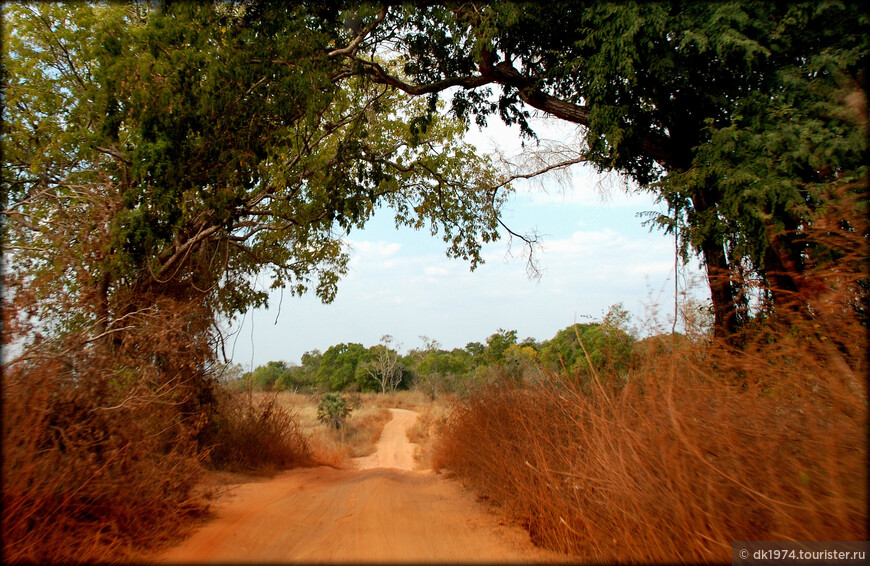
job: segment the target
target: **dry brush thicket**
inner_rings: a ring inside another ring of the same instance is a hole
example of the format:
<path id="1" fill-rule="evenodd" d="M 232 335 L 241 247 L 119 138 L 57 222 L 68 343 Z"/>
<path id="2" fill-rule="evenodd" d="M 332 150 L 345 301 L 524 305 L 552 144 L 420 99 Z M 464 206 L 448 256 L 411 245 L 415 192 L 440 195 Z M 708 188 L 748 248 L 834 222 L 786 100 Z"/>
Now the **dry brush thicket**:
<path id="1" fill-rule="evenodd" d="M 291 414 L 268 400 L 255 401 L 220 390 L 207 361 L 212 356 L 206 335 L 187 332 L 211 315 L 195 303 L 166 299 L 126 317 L 126 330 L 111 334 L 112 341 L 87 339 L 83 333 L 70 333 L 63 340 L 39 343 L 3 365 L 3 467 L 3 561 L 47 563 L 124 560 L 142 549 L 163 545 L 208 509 L 208 495 L 196 487 L 206 469 L 265 471 L 310 462 L 309 449 Z M 4 323 L 13 315 L 13 308 L 4 310 Z"/>
<path id="2" fill-rule="evenodd" d="M 436 456 L 436 467 L 450 467 L 527 527 L 536 543 L 575 555 L 585 561 L 729 561 L 732 540 L 867 540 L 867 330 L 860 310 L 867 307 L 867 223 L 857 208 L 851 212 L 852 231 L 835 229 L 820 220 L 815 237 L 839 258 L 805 273 L 795 294 L 796 302 L 811 300 L 813 317 L 798 309 L 760 322 L 744 335 L 741 346 L 703 337 L 660 336 L 640 343 L 632 368 L 626 373 L 557 374 L 521 385 L 510 379 L 479 391 L 457 406 L 445 427 Z"/>

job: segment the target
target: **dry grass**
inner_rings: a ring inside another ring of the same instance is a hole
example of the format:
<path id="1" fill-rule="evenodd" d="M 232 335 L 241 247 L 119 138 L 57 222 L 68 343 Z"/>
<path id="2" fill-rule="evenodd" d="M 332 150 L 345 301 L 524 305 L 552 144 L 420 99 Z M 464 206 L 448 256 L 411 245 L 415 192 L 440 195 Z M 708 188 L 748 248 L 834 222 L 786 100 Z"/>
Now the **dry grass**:
<path id="1" fill-rule="evenodd" d="M 687 341 L 649 354 L 624 386 L 606 385 L 606 376 L 583 387 L 573 376 L 553 376 L 549 382 L 524 388 L 504 383 L 481 392 L 454 410 L 435 462 L 455 470 L 524 524 L 537 543 L 593 561 L 729 561 L 731 540 L 867 540 L 867 406 L 847 378 L 819 361 L 794 327 L 784 334 L 766 334 L 763 341 L 738 353 L 720 345 L 696 345 Z"/>
<path id="2" fill-rule="evenodd" d="M 373 406 L 381 408 L 396 408 L 414 410 L 419 410 L 430 405 L 431 401 L 428 395 L 421 391 L 413 390 L 403 390 L 399 391 L 395 391 L 384 394 L 374 393 L 364 393 L 354 394 L 360 401 L 361 406 Z"/>
<path id="3" fill-rule="evenodd" d="M 199 438 L 207 418 L 208 383 L 206 377 L 179 364 L 179 351 L 197 346 L 172 334 L 176 319 L 184 319 L 182 310 L 167 307 L 151 326 L 144 324 L 111 352 L 98 347 L 86 347 L 80 337 L 70 336 L 60 349 L 54 344 L 31 348 L 26 355 L 3 366 L 3 515 L 2 530 L 4 562 L 87 562 L 125 559 L 134 548 L 160 545 L 206 509 L 205 497 L 194 489 L 202 471 Z M 159 363 L 143 363 L 137 351 L 147 347 Z"/>
<path id="4" fill-rule="evenodd" d="M 269 474 L 281 469 L 310 465 L 313 461 L 308 440 L 296 415 L 293 411 L 277 403 L 275 394 L 254 396 L 222 392 L 218 397 L 217 409 L 211 424 L 212 433 L 208 439 L 210 464 L 218 469 L 234 472 L 252 472 Z"/>
<path id="5" fill-rule="evenodd" d="M 215 468 L 263 472 L 306 462 L 306 446 L 291 414 L 266 401 L 251 404 L 217 389 L 207 369 L 211 351 L 206 335 L 190 334 L 186 330 L 209 320 L 206 312 L 189 302 L 162 300 L 157 306 L 133 313 L 126 319 L 130 326 L 111 343 L 93 341 L 86 333 L 72 333 L 54 341 L 37 344 L 3 366 L 3 457 L 2 468 L 3 504 L 2 533 L 4 561 L 50 563 L 120 561 L 161 546 L 176 537 L 207 511 L 209 497 L 215 490 L 200 484 L 206 465 Z"/>
<path id="6" fill-rule="evenodd" d="M 433 451 L 439 436 L 447 424 L 451 406 L 455 403 L 455 397 L 443 397 L 436 401 L 430 401 L 428 405 L 419 409 L 420 415 L 415 425 L 406 432 L 410 442 L 416 444 L 415 451 L 415 460 L 417 469 L 433 469 Z"/>
<path id="7" fill-rule="evenodd" d="M 730 561 L 732 540 L 868 540 L 867 416 L 868 274 L 866 197 L 831 195 L 826 213 L 805 231 L 808 240 L 806 270 L 788 273 L 794 290 L 777 294 L 781 301 L 770 319 L 758 321 L 739 338 L 740 349 L 697 335 L 692 339 L 672 340 L 665 335 L 644 343 L 628 375 L 553 375 L 546 380 L 519 385 L 509 378 L 477 392 L 452 412 L 433 464 L 452 468 L 524 524 L 536 542 L 592 562 L 669 562 Z"/>
<path id="8" fill-rule="evenodd" d="M 403 391 L 384 395 L 369 393 L 345 394 L 353 411 L 344 427 L 339 430 L 332 429 L 317 421 L 317 404 L 320 396 L 285 392 L 279 393 L 276 398 L 278 403 L 293 410 L 298 417 L 301 430 L 308 436 L 313 459 L 320 464 L 340 468 L 353 467 L 352 459 L 367 456 L 375 452 L 377 443 L 384 426 L 392 418 L 387 408 L 418 407 L 425 402 L 425 396 L 410 392 Z"/>

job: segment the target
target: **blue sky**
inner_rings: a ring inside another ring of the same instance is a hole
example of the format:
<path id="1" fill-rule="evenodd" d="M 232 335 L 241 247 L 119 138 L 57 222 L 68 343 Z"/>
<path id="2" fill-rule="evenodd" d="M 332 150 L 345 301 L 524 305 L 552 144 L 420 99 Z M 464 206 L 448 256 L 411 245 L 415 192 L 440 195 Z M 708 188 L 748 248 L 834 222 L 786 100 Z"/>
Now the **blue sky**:
<path id="1" fill-rule="evenodd" d="M 640 334 L 648 333 L 648 320 L 658 304 L 658 324 L 670 329 L 674 291 L 674 239 L 658 230 L 650 232 L 636 213 L 661 209 L 651 195 L 629 190 L 616 175 L 599 176 L 586 166 L 573 166 L 569 180 L 542 179 L 517 185 L 517 191 L 505 207 L 503 219 L 516 233 L 537 229 L 543 242 L 538 254 L 541 278 L 528 277 L 521 242 L 502 240 L 483 248 L 485 263 L 471 273 L 468 262 L 447 259 L 443 242 L 426 231 L 396 230 L 389 210 L 382 210 L 364 230 L 351 232 L 346 239 L 351 249 L 350 271 L 340 283 L 335 302 L 325 306 L 313 295 L 299 297 L 273 292 L 269 308 L 250 311 L 231 324 L 226 355 L 247 369 L 275 360 L 298 362 L 304 352 L 344 342 L 358 342 L 367 347 L 377 343 L 384 334 L 392 335 L 403 351 L 422 345 L 420 335 L 436 340 L 445 348 L 463 347 L 470 341 L 482 342 L 498 329 L 516 330 L 519 336 L 545 340 L 576 321 L 600 320 L 610 305 L 621 302 L 632 314 Z M 522 152 L 516 131 L 495 123 L 483 132 L 472 131 L 467 138 L 483 151 L 499 150 L 513 156 Z M 535 126 L 542 138 L 568 140 L 577 133 L 566 123 L 542 121 Z M 680 269 L 680 289 L 692 288 L 697 297 L 705 297 L 696 261 Z"/>

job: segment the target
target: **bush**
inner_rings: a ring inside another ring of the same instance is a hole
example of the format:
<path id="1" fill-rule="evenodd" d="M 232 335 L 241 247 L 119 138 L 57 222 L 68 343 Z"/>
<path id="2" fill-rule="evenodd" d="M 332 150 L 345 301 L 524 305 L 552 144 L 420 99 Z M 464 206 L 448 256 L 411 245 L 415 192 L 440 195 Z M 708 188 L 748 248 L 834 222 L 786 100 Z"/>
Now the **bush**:
<path id="1" fill-rule="evenodd" d="M 164 543 L 208 509 L 206 499 L 195 489 L 204 471 L 202 464 L 209 456 L 214 467 L 250 470 L 307 463 L 307 445 L 292 416 L 268 403 L 252 404 L 219 388 L 208 361 L 212 352 L 205 335 L 189 334 L 187 329 L 207 319 L 206 313 L 182 302 L 165 301 L 155 308 L 132 313 L 125 319 L 130 328 L 112 334 L 113 342 L 97 341 L 76 333 L 30 346 L 23 356 L 3 364 L 2 540 L 5 561 L 50 563 L 116 561 L 130 558 L 130 554 Z"/>
<path id="2" fill-rule="evenodd" d="M 2 534 L 4 561 L 49 563 L 87 562 L 125 559 L 133 547 L 145 548 L 162 543 L 185 523 L 206 510 L 205 501 L 193 491 L 202 473 L 198 436 L 207 411 L 202 403 L 210 396 L 207 377 L 192 370 L 184 379 L 167 378 L 167 369 L 175 367 L 173 353 L 179 345 L 165 319 L 157 322 L 162 331 L 153 326 L 117 345 L 111 354 L 98 347 L 86 347 L 73 336 L 59 344 L 31 348 L 26 356 L 3 366 Z M 132 364 L 139 347 L 151 350 L 153 363 Z"/>
<path id="3" fill-rule="evenodd" d="M 279 469 L 308 465 L 312 462 L 310 447 L 296 416 L 290 411 L 276 402 L 277 394 L 254 398 L 250 395 L 226 392 L 221 392 L 218 398 L 217 411 L 211 425 L 211 435 L 209 439 L 209 463 L 215 468 L 237 472 L 270 472 Z"/>
<path id="4" fill-rule="evenodd" d="M 867 540 L 867 404 L 846 377 L 814 354 L 807 336 L 793 326 L 783 332 L 768 331 L 758 343 L 736 352 L 720 344 L 693 344 L 687 339 L 637 365 L 644 371 L 628 374 L 628 382 L 601 377 L 589 391 L 583 375 L 552 375 L 550 381 L 521 387 L 510 379 L 490 386 L 456 406 L 435 457 L 435 466 L 452 468 L 523 523 L 537 543 L 593 561 L 729 561 L 731 540 Z"/>
<path id="5" fill-rule="evenodd" d="M 321 398 L 318 404 L 317 411 L 317 417 L 319 421 L 335 429 L 341 429 L 352 410 L 343 397 L 336 393 L 326 393 Z"/>

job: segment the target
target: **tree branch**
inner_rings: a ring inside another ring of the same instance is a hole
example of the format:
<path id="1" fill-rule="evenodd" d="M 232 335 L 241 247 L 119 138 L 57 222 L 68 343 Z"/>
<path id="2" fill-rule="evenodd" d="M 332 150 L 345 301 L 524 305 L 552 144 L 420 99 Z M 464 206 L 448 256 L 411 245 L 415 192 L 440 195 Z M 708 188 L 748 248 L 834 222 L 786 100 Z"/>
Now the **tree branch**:
<path id="1" fill-rule="evenodd" d="M 384 5 L 381 9 L 375 20 L 365 28 L 360 31 L 346 47 L 333 50 L 328 53 L 329 57 L 344 56 L 351 56 L 355 54 L 358 48 L 361 43 L 369 33 L 382 22 L 383 22 L 388 12 L 388 6 Z"/>
<path id="2" fill-rule="evenodd" d="M 468 90 L 494 83 L 516 88 L 522 101 L 532 107 L 569 122 L 589 127 L 590 116 L 588 107 L 563 100 L 547 93 L 539 88 L 536 81 L 524 76 L 508 62 L 502 62 L 492 66 L 490 57 L 484 57 L 477 67 L 481 74 L 448 78 L 423 84 L 411 84 L 391 75 L 379 64 L 373 61 L 353 56 L 349 58 L 362 66 L 362 71 L 377 82 L 388 85 L 415 96 L 440 92 L 453 87 L 461 87 Z M 666 168 L 672 168 L 677 164 L 669 137 L 651 132 L 639 134 L 642 151 Z"/>

